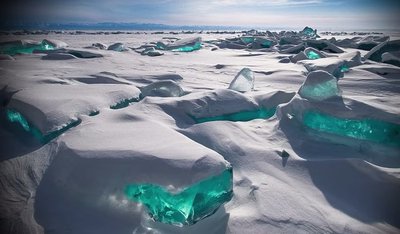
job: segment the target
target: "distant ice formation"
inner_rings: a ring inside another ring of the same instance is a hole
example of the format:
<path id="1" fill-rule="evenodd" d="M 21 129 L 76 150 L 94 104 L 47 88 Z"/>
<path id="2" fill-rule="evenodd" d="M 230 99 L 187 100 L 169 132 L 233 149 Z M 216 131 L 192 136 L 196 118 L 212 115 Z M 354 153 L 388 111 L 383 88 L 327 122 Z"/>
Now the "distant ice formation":
<path id="1" fill-rule="evenodd" d="M 193 38 L 181 39 L 176 41 L 172 43 L 166 44 L 162 42 L 157 42 L 156 47 L 157 49 L 164 50 L 169 50 L 175 52 L 191 52 L 197 50 L 199 50 L 201 47 L 201 41 L 202 41 L 201 37 L 195 37 Z"/>

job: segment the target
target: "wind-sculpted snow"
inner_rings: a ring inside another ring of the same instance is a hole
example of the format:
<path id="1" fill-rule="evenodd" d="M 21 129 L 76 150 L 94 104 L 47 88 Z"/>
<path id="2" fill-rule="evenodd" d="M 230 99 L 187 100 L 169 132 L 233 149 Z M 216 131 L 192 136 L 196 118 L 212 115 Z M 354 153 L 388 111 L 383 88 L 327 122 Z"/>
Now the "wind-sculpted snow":
<path id="1" fill-rule="evenodd" d="M 22 90 L 13 95 L 6 108 L 12 109 L 20 113 L 44 135 L 48 134 L 71 122 L 73 120 L 82 115 L 87 115 L 94 111 L 107 107 L 120 107 L 127 106 L 129 102 L 138 100 L 140 92 L 136 87 L 128 85 L 105 85 L 101 84 L 87 85 L 59 85 L 55 84 L 47 85 L 43 84 L 28 88 Z"/>

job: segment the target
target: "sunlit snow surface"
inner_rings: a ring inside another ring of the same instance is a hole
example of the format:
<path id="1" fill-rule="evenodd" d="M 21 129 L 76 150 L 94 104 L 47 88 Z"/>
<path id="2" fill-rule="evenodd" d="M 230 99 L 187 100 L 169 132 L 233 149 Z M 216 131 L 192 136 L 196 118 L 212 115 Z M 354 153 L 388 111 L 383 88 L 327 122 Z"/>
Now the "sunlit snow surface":
<path id="1" fill-rule="evenodd" d="M 1 141 L 0 176 L 0 233 L 312 233 L 398 233 L 400 229 L 400 138 L 400 101 L 399 97 L 398 34 L 325 33 L 306 27 L 300 31 L 186 32 L 51 32 L 47 34 L 5 35 L 0 44 L 0 137 Z"/>

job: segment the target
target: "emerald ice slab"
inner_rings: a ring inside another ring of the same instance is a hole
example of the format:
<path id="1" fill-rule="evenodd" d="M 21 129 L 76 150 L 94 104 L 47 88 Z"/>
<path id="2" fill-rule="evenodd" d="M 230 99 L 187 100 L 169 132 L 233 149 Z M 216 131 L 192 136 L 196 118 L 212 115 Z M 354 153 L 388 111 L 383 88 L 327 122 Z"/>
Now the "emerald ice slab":
<path id="1" fill-rule="evenodd" d="M 233 179 L 232 168 L 230 167 L 218 175 L 213 176 L 190 186 L 178 192 L 170 192 L 165 188 L 158 185 L 146 183 L 144 184 L 130 184 L 125 187 L 125 194 L 129 199 L 142 204 L 146 207 L 149 214 L 154 220 L 159 222 L 181 226 L 193 224 L 202 219 L 213 214 L 221 205 L 231 200 L 233 193 Z"/>
<path id="2" fill-rule="evenodd" d="M 25 131 L 30 133 L 31 134 L 40 142 L 44 144 L 45 144 L 53 139 L 57 137 L 69 129 L 76 126 L 80 124 L 81 120 L 76 120 L 72 121 L 61 128 L 57 130 L 51 132 L 47 134 L 42 134 L 42 132 L 37 128 L 28 122 L 28 121 L 22 114 L 15 110 L 11 109 L 7 109 L 6 111 L 6 115 L 9 122 L 16 123 L 20 125 Z"/>
<path id="3" fill-rule="evenodd" d="M 366 140 L 370 141 L 400 147 L 400 125 L 395 124 L 378 120 L 370 119 L 350 119 L 340 118 L 326 114 L 313 111 L 306 111 L 303 116 L 303 123 L 308 127 L 315 130 L 332 134 L 350 137 L 361 140 Z"/>
<path id="4" fill-rule="evenodd" d="M 7 42 L 0 44 L 0 54 L 16 55 L 17 54 L 32 54 L 34 50 L 52 50 L 55 48 L 54 47 L 44 40 L 40 43 L 27 43 L 23 41 Z"/>

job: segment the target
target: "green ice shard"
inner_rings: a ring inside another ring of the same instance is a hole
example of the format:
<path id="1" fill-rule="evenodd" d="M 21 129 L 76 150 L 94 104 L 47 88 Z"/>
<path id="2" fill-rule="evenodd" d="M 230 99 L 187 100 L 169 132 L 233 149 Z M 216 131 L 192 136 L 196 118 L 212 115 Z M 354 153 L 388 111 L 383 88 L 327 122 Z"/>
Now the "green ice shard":
<path id="1" fill-rule="evenodd" d="M 171 50 L 171 51 L 176 52 L 190 52 L 201 49 L 201 42 L 197 42 L 193 45 L 187 45 L 177 48 Z"/>
<path id="2" fill-rule="evenodd" d="M 349 66 L 346 64 L 344 64 L 340 66 L 340 72 L 344 73 L 342 72 L 348 72 L 349 70 Z"/>
<path id="3" fill-rule="evenodd" d="M 317 59 L 321 58 L 320 57 L 320 55 L 315 52 L 311 50 L 305 55 L 310 59 L 312 60 Z"/>
<path id="4" fill-rule="evenodd" d="M 57 137 L 69 129 L 76 126 L 80 124 L 81 120 L 76 120 L 72 121 L 61 128 L 57 130 L 51 132 L 47 134 L 43 135 L 40 130 L 28 122 L 26 118 L 20 113 L 16 111 L 11 109 L 7 109 L 6 114 L 8 121 L 19 124 L 25 131 L 30 133 L 31 134 L 40 142 L 44 144 L 48 143 L 48 142 Z"/>
<path id="5" fill-rule="evenodd" d="M 201 123 L 213 121 L 250 121 L 256 119 L 267 119 L 271 117 L 275 114 L 276 110 L 276 108 L 271 108 L 269 109 L 260 109 L 253 111 L 244 111 L 236 113 L 222 115 L 220 116 L 196 118 L 193 119 L 197 122 L 195 123 Z"/>
<path id="6" fill-rule="evenodd" d="M 14 43 L 7 43 L 0 45 L 0 54 L 16 55 L 17 54 L 32 54 L 34 50 L 53 50 L 54 48 L 53 46 L 49 44 L 44 41 L 43 41 L 39 44 L 34 44 Z"/>
<path id="7" fill-rule="evenodd" d="M 251 36 L 245 36 L 240 38 L 243 43 L 248 44 L 249 44 L 255 41 L 255 38 Z"/>
<path id="8" fill-rule="evenodd" d="M 146 207 L 151 217 L 156 221 L 180 226 L 193 224 L 202 219 L 213 214 L 223 203 L 230 201 L 233 195 L 233 181 L 232 168 L 230 167 L 218 175 L 213 176 L 188 187 L 177 193 L 172 193 L 160 186 L 152 184 L 132 184 L 125 187 L 125 195 L 130 199 L 136 202 L 141 203 Z"/>
<path id="9" fill-rule="evenodd" d="M 25 131 L 30 131 L 30 127 L 27 121 L 19 112 L 12 110 L 8 109 L 6 112 L 7 116 L 7 119 L 11 122 L 15 122 L 22 126 Z"/>
<path id="10" fill-rule="evenodd" d="M 382 121 L 370 119 L 344 119 L 313 111 L 309 111 L 304 113 L 303 118 L 303 123 L 308 127 L 315 130 L 332 134 L 344 136 L 362 140 L 366 140 L 383 144 L 400 147 L 400 125 Z"/>
<path id="11" fill-rule="evenodd" d="M 129 98 L 131 99 L 126 99 L 122 100 L 117 103 L 110 106 L 111 109 L 119 109 L 124 108 L 128 106 L 129 106 L 130 103 L 134 102 L 138 102 L 139 100 L 139 98 Z"/>

